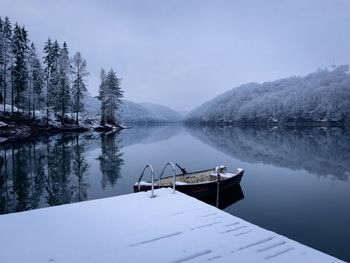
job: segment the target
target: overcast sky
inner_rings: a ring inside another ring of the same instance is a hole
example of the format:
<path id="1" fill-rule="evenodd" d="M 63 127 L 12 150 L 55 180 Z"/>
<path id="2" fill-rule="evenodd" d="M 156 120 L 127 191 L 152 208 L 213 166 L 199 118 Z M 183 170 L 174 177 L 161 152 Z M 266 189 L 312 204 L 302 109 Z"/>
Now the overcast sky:
<path id="1" fill-rule="evenodd" d="M 72 55 L 79 50 L 86 59 L 90 75 L 88 79 L 88 90 L 93 95 L 97 95 L 100 68 L 108 69 L 113 68 L 122 79 L 122 87 L 125 92 L 125 98 L 137 102 L 150 102 L 163 104 L 178 110 L 189 110 L 225 91 L 248 82 L 262 82 L 295 75 L 304 75 L 319 68 L 330 67 L 333 55 L 337 64 L 348 64 L 350 60 L 350 0 L 344 0 L 247 0 L 237 1 L 147 0 L 141 1 L 88 0 L 56 0 L 0 0 L 0 16 L 9 16 L 11 21 L 26 25 L 30 37 L 40 49 L 49 36 L 61 42 L 66 41 Z"/>

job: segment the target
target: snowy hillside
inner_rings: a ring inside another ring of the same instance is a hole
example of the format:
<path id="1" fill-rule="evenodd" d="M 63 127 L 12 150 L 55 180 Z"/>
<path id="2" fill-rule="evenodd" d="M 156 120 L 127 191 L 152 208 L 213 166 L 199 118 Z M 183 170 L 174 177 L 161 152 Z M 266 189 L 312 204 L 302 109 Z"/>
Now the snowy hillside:
<path id="1" fill-rule="evenodd" d="M 186 117 L 186 122 L 201 123 L 257 123 L 261 122 L 284 123 L 327 122 L 345 122 L 350 120 L 350 77 L 347 66 L 341 66 L 332 71 L 321 70 L 303 77 L 293 77 L 260 84 L 256 83 L 249 83 L 233 89 L 207 102 L 190 112 Z"/>
<path id="2" fill-rule="evenodd" d="M 127 100 L 123 100 L 121 108 L 119 115 L 122 122 L 127 123 L 167 123 L 180 122 L 182 119 L 181 115 L 169 108 L 165 106 L 154 104 L 146 103 L 142 103 L 138 104 Z"/>
<path id="3" fill-rule="evenodd" d="M 182 116 L 177 112 L 173 110 L 168 107 L 162 105 L 149 103 L 141 103 L 140 105 L 147 109 L 147 110 L 153 114 L 158 118 L 156 119 L 164 119 L 168 122 L 179 122 L 182 120 Z"/>
<path id="4" fill-rule="evenodd" d="M 180 114 L 173 110 L 165 106 L 160 105 L 156 104 L 146 103 L 142 103 L 138 104 L 127 100 L 122 100 L 121 108 L 118 112 L 118 115 L 121 121 L 125 123 L 166 123 L 181 122 L 183 118 Z M 84 103 L 86 111 L 90 114 L 95 116 L 100 114 L 100 102 L 97 98 L 89 96 L 84 97 Z"/>
<path id="5" fill-rule="evenodd" d="M 95 116 L 100 115 L 101 102 L 95 97 L 93 97 L 88 95 L 83 98 L 84 109 L 87 113 L 92 115 Z"/>

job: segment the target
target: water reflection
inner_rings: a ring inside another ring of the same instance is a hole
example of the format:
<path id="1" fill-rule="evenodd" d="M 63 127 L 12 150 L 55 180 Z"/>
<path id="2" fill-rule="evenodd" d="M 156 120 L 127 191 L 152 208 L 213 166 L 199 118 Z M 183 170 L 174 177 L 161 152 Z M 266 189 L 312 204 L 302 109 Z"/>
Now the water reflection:
<path id="1" fill-rule="evenodd" d="M 208 195 L 203 197 L 197 198 L 198 199 L 213 206 L 217 207 L 220 209 L 224 209 L 234 204 L 243 199 L 244 199 L 244 194 L 240 185 L 240 184 L 236 185 L 233 185 L 225 189 L 220 191 L 219 194 Z"/>
<path id="2" fill-rule="evenodd" d="M 196 142 L 193 137 L 234 158 L 250 163 L 262 163 L 294 170 L 302 169 L 319 176 L 330 176 L 335 179 L 345 181 L 349 180 L 350 170 L 350 163 L 348 159 L 350 152 L 350 132 L 339 128 L 322 128 L 289 130 L 280 128 L 275 129 L 259 128 L 226 128 L 204 127 L 184 127 L 177 125 L 138 127 L 125 130 L 118 134 L 114 133 L 100 134 L 66 134 L 9 143 L 0 145 L 0 214 L 26 210 L 75 202 L 127 193 L 132 191 L 132 185 L 137 179 L 138 173 L 143 167 L 146 157 L 152 164 L 163 165 L 165 157 L 187 163 L 190 158 L 201 152 L 194 149 L 192 154 L 187 155 L 182 149 L 191 149 Z M 128 151 L 128 166 L 123 168 L 125 156 L 122 149 L 137 144 L 137 147 L 132 147 L 132 152 Z M 200 168 L 206 167 L 208 160 L 201 163 L 193 163 L 193 167 Z M 164 147 L 156 148 L 159 142 L 167 141 Z M 187 132 L 192 136 L 178 136 Z M 202 152 L 203 156 L 210 154 Z M 122 167 L 125 171 L 122 177 Z M 147 156 L 140 156 L 141 152 Z"/>
<path id="3" fill-rule="evenodd" d="M 318 176 L 331 176 L 335 179 L 346 181 L 349 179 L 350 171 L 350 163 L 348 159 L 350 155 L 350 131 L 345 129 L 337 128 L 323 128 L 291 129 L 279 128 L 269 129 L 264 127 L 258 128 L 252 128 L 228 127 L 224 128 L 212 127 L 186 127 L 190 134 L 196 138 L 218 150 L 237 159 L 250 163 L 261 163 L 296 170 L 302 169 Z"/>
<path id="4" fill-rule="evenodd" d="M 89 164 L 86 155 L 86 144 L 91 142 L 91 137 L 75 134 L 65 134 L 57 136 L 40 138 L 41 139 L 2 145 L 0 149 L 0 214 L 23 211 L 45 206 L 52 206 L 87 200 L 90 186 L 88 182 L 89 170 Z M 101 184 L 104 189 L 108 184 L 114 186 L 120 175 L 120 170 L 123 163 L 122 154 L 118 146 L 117 134 L 102 134 L 100 137 L 100 143 L 101 153 L 98 158 L 101 172 Z M 98 144 L 96 140 L 92 143 Z"/>
<path id="5" fill-rule="evenodd" d="M 120 175 L 121 166 L 125 163 L 121 156 L 123 155 L 120 151 L 118 144 L 120 143 L 115 133 L 109 133 L 105 134 L 101 134 L 101 154 L 98 158 L 100 167 L 100 170 L 102 174 L 102 178 L 101 183 L 103 189 L 105 189 L 108 184 L 115 186 Z"/>
<path id="6" fill-rule="evenodd" d="M 130 129 L 122 130 L 120 136 L 120 141 L 121 147 L 124 147 L 139 143 L 148 144 L 167 140 L 176 135 L 184 131 L 184 126 L 177 124 L 169 124 L 167 125 L 135 126 Z"/>

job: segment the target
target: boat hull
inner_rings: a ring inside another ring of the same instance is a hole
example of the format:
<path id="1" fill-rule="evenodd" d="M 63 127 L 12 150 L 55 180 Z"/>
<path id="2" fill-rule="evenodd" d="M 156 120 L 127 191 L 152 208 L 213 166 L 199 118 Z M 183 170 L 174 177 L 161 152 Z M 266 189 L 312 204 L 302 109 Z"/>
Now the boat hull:
<path id="1" fill-rule="evenodd" d="M 235 175 L 231 177 L 227 178 L 223 178 L 219 181 L 213 181 L 201 183 L 191 184 L 176 185 L 175 189 L 181 192 L 191 196 L 199 198 L 202 197 L 215 194 L 217 193 L 218 185 L 220 192 L 228 188 L 239 184 L 243 175 L 244 171 L 242 170 Z M 138 185 L 134 185 L 134 192 L 147 191 L 151 190 L 151 185 L 140 185 L 140 188 L 138 188 Z M 163 186 L 159 187 L 159 186 L 155 184 L 154 189 L 169 187 L 172 187 L 169 185 Z M 182 176 L 181 174 L 176 176 Z"/>

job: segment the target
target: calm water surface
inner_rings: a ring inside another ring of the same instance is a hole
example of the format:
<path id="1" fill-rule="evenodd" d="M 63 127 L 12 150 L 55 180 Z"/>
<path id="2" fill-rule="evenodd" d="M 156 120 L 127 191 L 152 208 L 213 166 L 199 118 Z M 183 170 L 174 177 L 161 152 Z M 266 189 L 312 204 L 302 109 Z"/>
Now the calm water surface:
<path id="1" fill-rule="evenodd" d="M 176 162 L 191 171 L 199 170 L 225 164 L 233 171 L 238 167 L 245 168 L 245 174 L 240 185 L 245 198 L 227 207 L 225 211 L 258 225 L 350 262 L 350 182 L 350 132 L 336 128 L 319 128 L 299 130 L 288 129 L 246 128 L 191 128 L 178 125 L 142 127 L 125 130 L 118 134 L 70 134 L 41 138 L 34 140 L 0 145 L 0 214 L 4 214 L 39 208 L 131 193 L 133 184 L 138 178 L 145 164 L 149 163 L 154 166 L 157 176 L 167 161 Z"/>

